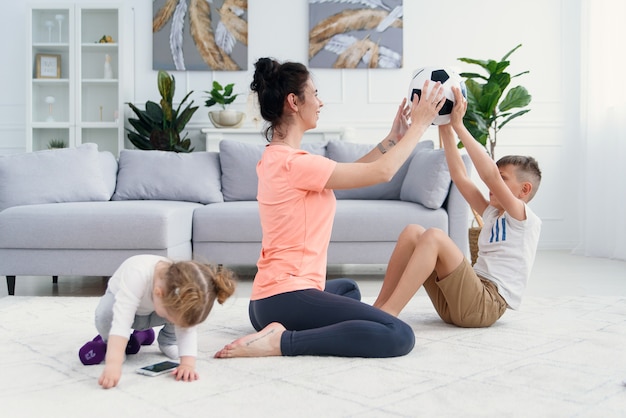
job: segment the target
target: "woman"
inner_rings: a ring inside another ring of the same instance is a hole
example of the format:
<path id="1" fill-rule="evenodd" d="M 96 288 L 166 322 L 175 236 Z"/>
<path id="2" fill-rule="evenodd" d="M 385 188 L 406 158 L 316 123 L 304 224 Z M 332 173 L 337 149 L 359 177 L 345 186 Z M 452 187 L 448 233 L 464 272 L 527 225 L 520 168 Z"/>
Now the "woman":
<path id="1" fill-rule="evenodd" d="M 354 163 L 340 163 L 299 150 L 304 132 L 316 127 L 322 103 L 307 68 L 303 64 L 290 62 L 281 63 L 269 58 L 260 58 L 256 64 L 251 89 L 258 94 L 261 115 L 270 124 L 265 133 L 269 143 L 257 166 L 258 182 L 258 199 L 263 232 L 262 247 L 249 306 L 250 319 L 257 332 L 241 338 L 227 345 L 214 356 L 220 358 L 269 356 L 324 355 L 354 357 L 389 357 L 405 355 L 413 348 L 415 336 L 409 326 L 393 316 L 360 301 L 360 293 L 355 281 L 344 279 L 325 281 L 327 253 L 336 205 L 333 189 L 359 188 L 389 181 L 404 163 L 444 103 L 441 85 L 437 83 L 431 90 L 425 83 L 422 101 L 416 96 L 410 109 L 406 107 L 406 99 L 400 104 L 389 135 L 370 152 Z M 410 110 L 411 125 L 407 119 Z"/>

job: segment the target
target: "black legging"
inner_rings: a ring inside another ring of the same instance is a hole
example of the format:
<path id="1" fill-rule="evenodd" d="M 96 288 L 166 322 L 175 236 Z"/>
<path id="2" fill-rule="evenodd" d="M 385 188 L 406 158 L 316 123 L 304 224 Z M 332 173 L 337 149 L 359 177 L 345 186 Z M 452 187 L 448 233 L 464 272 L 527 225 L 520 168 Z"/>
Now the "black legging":
<path id="1" fill-rule="evenodd" d="M 397 318 L 367 304 L 360 302 L 360 292 L 357 283 L 349 279 L 337 279 L 327 281 L 325 291 L 311 289 L 289 292 L 249 302 L 249 314 L 252 325 L 258 331 L 273 322 L 280 322 L 286 329 L 281 338 L 281 351 L 284 356 L 311 355 L 318 355 L 377 358 L 402 356 L 410 352 L 415 344 L 415 336 L 410 326 Z"/>

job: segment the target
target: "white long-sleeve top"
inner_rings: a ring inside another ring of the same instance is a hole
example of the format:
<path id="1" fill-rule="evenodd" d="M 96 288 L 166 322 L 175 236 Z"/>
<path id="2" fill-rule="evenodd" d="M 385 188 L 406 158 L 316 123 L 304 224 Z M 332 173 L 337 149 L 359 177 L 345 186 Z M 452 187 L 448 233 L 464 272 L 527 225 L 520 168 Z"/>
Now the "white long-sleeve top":
<path id="1" fill-rule="evenodd" d="M 153 255 L 137 255 L 129 258 L 123 262 L 110 279 L 108 283 L 108 290 L 114 294 L 115 300 L 113 311 L 113 320 L 110 335 L 116 335 L 128 338 L 131 333 L 135 315 L 148 315 L 155 312 L 154 303 L 152 297 L 153 293 L 155 269 L 158 262 L 162 261 L 172 263 L 169 258 Z M 180 356 L 197 356 L 197 330 L 195 326 L 184 328 L 175 325 L 175 330 Z"/>

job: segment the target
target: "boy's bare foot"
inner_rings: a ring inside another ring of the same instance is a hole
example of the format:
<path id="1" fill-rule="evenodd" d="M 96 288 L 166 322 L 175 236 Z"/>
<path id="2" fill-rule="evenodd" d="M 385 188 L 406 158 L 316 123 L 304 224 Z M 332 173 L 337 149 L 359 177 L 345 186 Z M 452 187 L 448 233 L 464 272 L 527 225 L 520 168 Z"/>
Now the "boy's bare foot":
<path id="1" fill-rule="evenodd" d="M 260 331 L 238 339 L 227 345 L 215 354 L 215 358 L 253 357 L 278 356 L 282 355 L 280 348 L 280 341 L 282 333 L 286 330 L 284 326 L 277 321 L 268 325 Z"/>

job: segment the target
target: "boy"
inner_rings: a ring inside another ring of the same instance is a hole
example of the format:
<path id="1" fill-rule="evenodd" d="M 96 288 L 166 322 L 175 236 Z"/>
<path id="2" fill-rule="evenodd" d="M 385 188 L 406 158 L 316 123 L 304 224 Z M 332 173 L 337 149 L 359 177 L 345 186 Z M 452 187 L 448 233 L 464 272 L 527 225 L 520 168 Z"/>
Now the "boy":
<path id="1" fill-rule="evenodd" d="M 478 240 L 479 254 L 474 268 L 446 233 L 434 228 L 427 230 L 418 225 L 409 225 L 402 231 L 390 260 L 381 291 L 374 305 L 396 317 L 423 284 L 440 317 L 447 323 L 463 327 L 486 327 L 492 325 L 503 315 L 507 308 L 518 309 L 534 260 L 542 222 L 527 205 L 538 189 L 542 173 L 533 157 L 507 156 L 495 163 L 462 124 L 467 105 L 458 88 L 453 88 L 455 101 L 450 124 L 438 127 L 452 180 L 471 207 L 483 216 L 484 225 Z M 485 198 L 468 176 L 457 148 L 454 133 L 458 135 L 480 176 L 489 189 L 489 199 Z"/>

